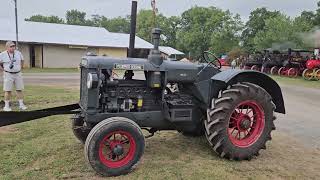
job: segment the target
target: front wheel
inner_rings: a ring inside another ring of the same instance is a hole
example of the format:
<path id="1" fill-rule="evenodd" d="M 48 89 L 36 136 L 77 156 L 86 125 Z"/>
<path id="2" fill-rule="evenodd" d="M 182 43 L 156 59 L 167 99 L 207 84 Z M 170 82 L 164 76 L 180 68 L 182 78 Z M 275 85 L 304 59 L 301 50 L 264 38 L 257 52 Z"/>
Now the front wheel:
<path id="1" fill-rule="evenodd" d="M 126 118 L 120 117 L 113 117 L 105 120 L 101 122 L 94 127 L 89 134 L 85 144 L 85 156 L 87 160 L 93 169 L 98 173 L 104 176 L 116 176 L 126 174 L 133 170 L 139 162 L 144 152 L 145 140 L 140 127 L 134 122 Z"/>
<path id="2" fill-rule="evenodd" d="M 220 97 L 214 100 L 212 109 L 208 110 L 208 117 L 206 121 L 204 121 L 205 127 L 205 132 L 208 142 L 216 153 L 220 156 L 228 159 L 237 160 L 251 159 L 254 156 L 259 154 L 260 149 L 266 149 L 266 142 L 271 139 L 271 131 L 275 129 L 275 126 L 273 122 L 275 119 L 273 113 L 275 109 L 275 105 L 273 104 L 271 96 L 263 89 L 259 86 L 249 83 L 240 83 L 231 86 L 230 88 L 222 92 Z"/>

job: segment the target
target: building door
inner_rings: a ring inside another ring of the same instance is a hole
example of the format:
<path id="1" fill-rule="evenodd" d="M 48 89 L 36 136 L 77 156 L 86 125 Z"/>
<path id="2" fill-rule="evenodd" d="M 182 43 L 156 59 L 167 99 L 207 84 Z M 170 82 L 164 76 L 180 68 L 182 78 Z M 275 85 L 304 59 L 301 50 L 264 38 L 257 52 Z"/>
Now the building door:
<path id="1" fill-rule="evenodd" d="M 35 67 L 35 60 L 36 62 L 35 58 L 36 60 L 35 51 L 35 46 L 34 45 L 30 45 L 30 67 L 33 68 Z"/>
<path id="2" fill-rule="evenodd" d="M 30 67 L 33 68 L 38 67 L 36 68 L 42 67 L 43 57 L 43 45 L 33 44 L 31 45 L 30 46 Z"/>

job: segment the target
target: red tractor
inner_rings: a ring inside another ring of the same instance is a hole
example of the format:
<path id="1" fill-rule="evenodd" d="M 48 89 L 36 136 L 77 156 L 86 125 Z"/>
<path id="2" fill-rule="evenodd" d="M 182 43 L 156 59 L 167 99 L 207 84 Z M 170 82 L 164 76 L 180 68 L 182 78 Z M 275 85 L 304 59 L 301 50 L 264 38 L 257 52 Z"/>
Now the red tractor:
<path id="1" fill-rule="evenodd" d="M 311 59 L 306 62 L 306 69 L 304 70 L 302 75 L 304 79 L 309 80 L 320 80 L 320 60 L 318 59 Z"/>
<path id="2" fill-rule="evenodd" d="M 314 52 L 307 50 L 288 49 L 288 58 L 283 63 L 283 67 L 281 67 L 278 71 L 278 75 L 281 76 L 287 76 L 293 78 L 298 77 L 296 76 L 301 75 L 306 67 L 306 63 L 309 58 L 312 54 Z"/>

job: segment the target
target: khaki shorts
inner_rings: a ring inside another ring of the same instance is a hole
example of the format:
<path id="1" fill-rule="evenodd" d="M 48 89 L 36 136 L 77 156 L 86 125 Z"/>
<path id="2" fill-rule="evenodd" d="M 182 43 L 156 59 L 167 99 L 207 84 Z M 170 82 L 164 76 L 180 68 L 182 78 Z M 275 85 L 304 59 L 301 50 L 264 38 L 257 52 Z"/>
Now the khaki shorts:
<path id="1" fill-rule="evenodd" d="M 24 86 L 22 74 L 21 72 L 15 74 L 6 72 L 3 72 L 3 90 L 6 91 L 13 91 L 13 87 L 15 86 L 16 90 L 23 90 L 24 88 Z"/>

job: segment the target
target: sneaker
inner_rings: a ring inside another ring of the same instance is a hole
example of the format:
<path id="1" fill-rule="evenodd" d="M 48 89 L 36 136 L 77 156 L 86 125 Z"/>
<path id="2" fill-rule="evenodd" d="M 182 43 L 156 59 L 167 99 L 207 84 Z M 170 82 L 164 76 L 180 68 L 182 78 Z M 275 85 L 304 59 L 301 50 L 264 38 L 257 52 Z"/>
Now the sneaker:
<path id="1" fill-rule="evenodd" d="M 3 109 L 3 111 L 8 112 L 12 111 L 13 110 L 9 107 L 5 106 Z"/>
<path id="2" fill-rule="evenodd" d="M 19 108 L 21 110 L 26 110 L 28 108 L 24 105 L 20 105 Z"/>

